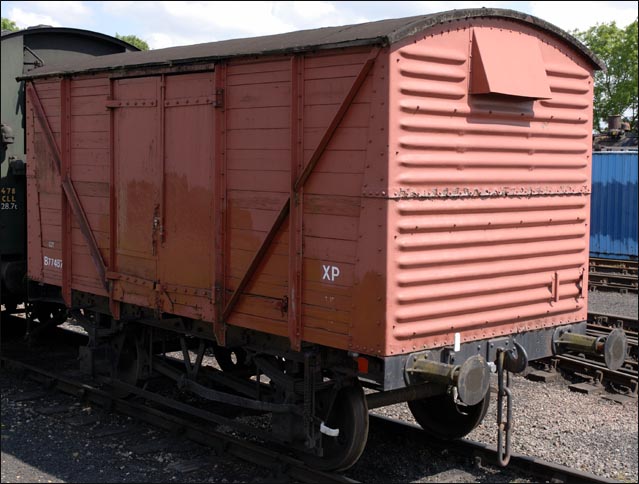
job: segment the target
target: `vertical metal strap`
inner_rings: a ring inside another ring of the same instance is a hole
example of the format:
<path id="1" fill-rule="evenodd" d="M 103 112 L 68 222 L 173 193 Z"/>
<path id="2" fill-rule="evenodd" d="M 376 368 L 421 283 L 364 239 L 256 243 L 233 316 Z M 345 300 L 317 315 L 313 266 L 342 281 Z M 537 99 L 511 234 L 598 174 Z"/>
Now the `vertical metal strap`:
<path id="1" fill-rule="evenodd" d="M 215 273 L 212 291 L 215 295 L 214 312 L 214 332 L 218 344 L 224 347 L 226 334 L 226 318 L 223 316 L 226 292 L 226 260 L 227 256 L 226 243 L 227 214 L 226 181 L 226 109 L 215 109 L 214 120 L 215 151 L 214 166 L 214 237 L 214 261 Z M 228 104 L 224 101 L 226 81 L 226 65 L 223 61 L 215 66 L 214 88 L 216 93 L 220 92 L 222 106 Z"/>
<path id="2" fill-rule="evenodd" d="M 109 261 L 108 266 L 111 272 L 117 271 L 116 264 L 117 228 L 117 201 L 116 178 L 115 155 L 116 123 L 115 119 L 116 115 L 116 110 L 108 109 L 109 123 L 109 222 Z M 117 280 L 111 280 L 109 283 L 109 305 L 112 316 L 115 320 L 119 320 L 121 311 L 120 302 L 115 299 Z M 115 99 L 115 79 L 109 78 L 109 94 L 108 99 Z"/>
<path id="3" fill-rule="evenodd" d="M 68 202 L 64 190 L 61 190 L 61 235 L 63 260 L 62 275 L 62 294 L 64 302 L 67 306 L 71 306 L 72 302 L 71 297 L 72 287 L 72 216 L 70 204 Z M 70 180 L 71 174 L 71 92 L 70 80 L 64 77 L 60 82 L 61 120 L 61 167 L 60 171 L 62 180 Z"/>
<path id="4" fill-rule="evenodd" d="M 301 187 L 299 193 L 295 192 L 294 186 L 303 167 L 303 134 L 304 126 L 303 122 L 304 110 L 304 55 L 294 55 L 291 59 L 291 112 L 290 123 L 291 127 L 290 150 L 291 159 L 290 168 L 290 178 L 291 182 L 290 199 L 294 202 L 290 203 L 289 229 L 289 247 L 288 260 L 289 264 L 288 279 L 289 287 L 288 334 L 292 350 L 300 351 L 303 329 L 301 312 L 302 292 L 303 248 L 303 193 Z"/>

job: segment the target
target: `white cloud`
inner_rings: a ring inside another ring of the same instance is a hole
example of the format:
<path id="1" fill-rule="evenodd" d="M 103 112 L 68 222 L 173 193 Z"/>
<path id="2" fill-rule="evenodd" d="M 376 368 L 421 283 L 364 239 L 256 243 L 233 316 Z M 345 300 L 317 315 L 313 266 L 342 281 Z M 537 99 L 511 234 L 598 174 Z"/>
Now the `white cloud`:
<path id="1" fill-rule="evenodd" d="M 18 26 L 24 28 L 35 25 L 42 24 L 58 26 L 84 28 L 88 28 L 92 18 L 92 12 L 91 8 L 81 1 L 34 1 L 30 2 L 22 2 L 20 7 L 13 7 L 9 13 L 9 17 L 16 22 Z"/>
<path id="2" fill-rule="evenodd" d="M 530 1 L 532 14 L 565 30 L 571 30 L 575 29 L 584 30 L 599 23 L 606 23 L 615 21 L 619 27 L 624 27 L 636 19 L 639 2 L 629 1 L 584 1 L 576 3 L 569 1 L 531 1 Z"/>
<path id="3" fill-rule="evenodd" d="M 159 4 L 170 17 L 173 22 L 177 22 L 184 27 L 188 26 L 195 31 L 208 31 L 214 36 L 216 29 L 232 29 L 252 36 L 257 35 L 264 35 L 294 30 L 294 25 L 284 22 L 274 14 L 274 2 L 264 2 L 256 1 L 238 2 L 230 1 L 218 2 L 188 1 L 182 2 L 164 1 Z"/>
<path id="4" fill-rule="evenodd" d="M 16 25 L 22 29 L 32 26 L 39 25 L 48 25 L 56 27 L 60 27 L 61 23 L 55 20 L 50 16 L 32 12 L 27 12 L 17 7 L 15 7 L 10 10 L 8 17 L 16 23 Z"/>
<path id="5" fill-rule="evenodd" d="M 321 18 L 327 15 L 335 13 L 336 9 L 334 5 L 328 2 L 322 1 L 294 1 L 292 4 L 294 13 L 304 19 L 312 19 Z"/>

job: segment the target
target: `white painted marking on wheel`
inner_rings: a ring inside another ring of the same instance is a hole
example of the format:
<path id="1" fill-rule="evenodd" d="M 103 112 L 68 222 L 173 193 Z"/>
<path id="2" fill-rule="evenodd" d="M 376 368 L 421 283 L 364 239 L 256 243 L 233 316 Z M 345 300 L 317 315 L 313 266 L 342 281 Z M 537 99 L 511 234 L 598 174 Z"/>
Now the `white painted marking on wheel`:
<path id="1" fill-rule="evenodd" d="M 334 437 L 338 437 L 339 435 L 339 429 L 333 429 L 327 426 L 326 426 L 324 422 L 321 422 L 320 427 L 320 432 L 328 436 Z"/>

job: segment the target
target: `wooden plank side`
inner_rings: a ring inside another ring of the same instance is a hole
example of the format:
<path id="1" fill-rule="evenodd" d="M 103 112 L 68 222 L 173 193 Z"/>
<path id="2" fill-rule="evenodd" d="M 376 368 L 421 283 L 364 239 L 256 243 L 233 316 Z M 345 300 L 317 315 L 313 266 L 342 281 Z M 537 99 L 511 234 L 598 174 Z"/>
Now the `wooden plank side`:
<path id="1" fill-rule="evenodd" d="M 306 236 L 304 239 L 304 255 L 309 258 L 334 262 L 350 263 L 354 263 L 357 257 L 357 242 L 350 240 L 340 240 Z"/>
<path id="2" fill-rule="evenodd" d="M 76 83 L 74 84 L 72 83 L 71 97 L 97 96 L 105 97 L 109 95 L 109 85 L 104 83 L 99 85 L 91 86 L 84 85 Z"/>
<path id="3" fill-rule="evenodd" d="M 340 104 L 353 83 L 356 77 L 339 77 L 330 79 L 314 79 L 305 81 L 305 105 L 317 105 Z M 370 78 L 370 73 L 357 95 L 357 102 L 370 102 L 372 98 L 372 92 Z"/>
<path id="4" fill-rule="evenodd" d="M 73 184 L 79 196 L 89 196 L 102 197 L 109 198 L 109 184 L 104 182 L 83 182 L 79 181 Z"/>
<path id="5" fill-rule="evenodd" d="M 60 193 L 51 193 L 40 191 L 39 195 L 40 203 L 40 209 L 46 209 L 61 210 L 61 204 Z"/>
<path id="6" fill-rule="evenodd" d="M 306 129 L 317 128 L 326 128 L 332 120 L 339 107 L 338 103 L 333 104 L 306 105 L 304 108 L 304 125 Z M 367 128 L 369 123 L 371 114 L 371 104 L 367 102 L 354 102 L 350 107 L 340 124 L 341 128 Z"/>
<path id="7" fill-rule="evenodd" d="M 54 225 L 45 223 L 41 225 L 42 237 L 42 243 L 44 247 L 54 248 L 58 246 L 61 242 L 62 238 L 61 229 L 61 225 Z"/>
<path id="8" fill-rule="evenodd" d="M 360 151 L 367 149 L 368 139 L 368 129 L 365 127 L 358 127 L 350 128 L 340 126 L 327 146 L 327 150 L 351 150 Z M 304 147 L 316 147 L 324 133 L 324 128 L 308 128 L 304 130 Z M 306 149 L 306 159 L 308 159 L 308 155 L 311 150 Z"/>
<path id="9" fill-rule="evenodd" d="M 322 308 L 303 305 L 302 312 L 304 328 L 314 328 L 321 329 L 330 333 L 336 333 L 345 335 L 349 333 L 350 323 L 350 313 L 336 311 L 332 311 Z"/>
<path id="10" fill-rule="evenodd" d="M 358 240 L 358 218 L 354 217 L 340 216 L 310 213 L 304 213 L 305 226 L 304 235 L 329 239 L 349 240 L 353 241 Z"/>
<path id="11" fill-rule="evenodd" d="M 105 232 L 109 230 L 109 214 L 103 214 L 87 213 L 86 216 L 87 220 L 92 231 L 101 231 Z M 78 222 L 74 219 L 72 223 L 72 228 L 79 228 Z"/>
<path id="12" fill-rule="evenodd" d="M 99 132 L 109 133 L 109 117 L 107 112 L 103 114 L 79 115 L 71 117 L 71 129 L 72 133 Z M 108 146 L 103 147 L 108 149 Z"/>
<path id="13" fill-rule="evenodd" d="M 247 294 L 259 295 L 276 299 L 279 299 L 286 295 L 288 290 L 288 286 L 286 283 L 278 284 L 265 282 L 261 281 L 253 281 L 248 284 L 244 292 Z M 238 286 L 240 279 L 239 277 L 228 277 L 229 287 L 233 288 Z"/>
<path id="14" fill-rule="evenodd" d="M 71 97 L 71 111 L 73 116 L 96 115 L 102 115 L 106 113 L 105 100 L 105 96 L 82 96 L 80 97 Z"/>
<path id="15" fill-rule="evenodd" d="M 245 267 L 239 267 L 239 264 L 235 264 L 229 258 L 229 265 L 225 280 L 227 291 L 232 291 L 236 288 L 239 281 L 244 275 Z M 259 282 L 261 284 L 267 284 L 275 286 L 287 287 L 288 283 L 288 278 L 286 277 L 276 276 L 268 274 L 261 274 Z M 230 296 L 230 292 L 226 295 Z"/>
<path id="16" fill-rule="evenodd" d="M 230 150 L 227 155 L 227 165 L 229 169 L 248 170 L 265 170 L 288 171 L 290 163 L 288 150 L 264 150 L 252 149 L 250 145 L 244 145 L 243 147 Z"/>
<path id="17" fill-rule="evenodd" d="M 303 287 L 303 296 L 304 304 L 311 306 L 330 308 L 341 311 L 351 311 L 353 302 L 352 299 L 352 292 L 351 288 L 335 287 L 327 288 L 320 285 L 315 285 L 308 283 Z"/>
<path id="18" fill-rule="evenodd" d="M 109 133 L 105 131 L 92 131 L 90 132 L 76 132 L 71 134 L 71 145 L 72 149 L 107 149 L 109 145 Z"/>
<path id="19" fill-rule="evenodd" d="M 246 314 L 237 312 L 233 312 L 228 319 L 229 324 L 255 330 L 261 331 L 280 336 L 287 336 L 287 327 L 286 323 L 279 320 L 275 320 Z"/>
<path id="20" fill-rule="evenodd" d="M 47 121 L 48 121 L 52 131 L 56 136 L 56 141 L 59 141 L 59 135 L 61 131 L 61 117 L 58 115 L 47 115 Z M 43 129 L 39 122 L 37 122 L 33 129 L 33 132 L 39 134 L 44 133 Z"/>
<path id="21" fill-rule="evenodd" d="M 363 174 L 339 173 L 331 173 L 324 172 L 320 173 L 315 173 L 308 181 L 305 188 L 305 193 L 312 194 L 318 194 L 332 196 L 350 196 L 355 197 L 361 195 Z"/>
<path id="22" fill-rule="evenodd" d="M 288 129 L 290 122 L 290 115 L 288 106 L 282 107 L 241 108 L 235 108 L 227 109 L 227 121 L 231 129 L 258 129 L 262 128 L 277 129 Z"/>
<path id="23" fill-rule="evenodd" d="M 349 49 L 346 53 L 322 52 L 317 54 L 305 56 L 305 61 L 304 65 L 306 70 L 310 70 L 330 66 L 340 66 L 357 65 L 361 66 L 367 58 L 370 52 L 370 47 L 364 47 L 360 49 Z"/>
<path id="24" fill-rule="evenodd" d="M 288 254 L 282 255 L 275 253 L 275 247 L 272 247 L 269 251 L 256 274 L 256 281 L 262 275 L 271 275 L 280 278 L 284 278 L 288 276 Z M 234 262 L 234 267 L 244 269 L 249 266 L 255 252 L 256 251 L 247 251 L 239 249 L 231 248 L 229 252 L 230 257 Z"/>
<path id="25" fill-rule="evenodd" d="M 109 199 L 104 197 L 81 196 L 80 199 L 85 212 L 88 216 L 90 214 L 101 215 L 109 215 Z"/>
<path id="26" fill-rule="evenodd" d="M 259 231 L 240 229 L 231 229 L 229 234 L 233 243 L 232 248 L 254 253 L 258 250 L 262 240 L 263 240 L 266 235 L 266 231 Z M 288 232 L 289 231 L 278 233 L 272 244 L 274 254 L 283 255 L 288 255 Z"/>
<path id="27" fill-rule="evenodd" d="M 229 74 L 227 77 L 227 86 L 235 86 L 251 84 L 259 84 L 263 85 L 271 83 L 286 82 L 290 81 L 290 74 L 287 69 L 276 71 L 267 71 L 261 70 L 269 68 L 265 65 L 262 65 L 258 71 L 241 73 L 232 68 L 229 69 Z"/>
<path id="28" fill-rule="evenodd" d="M 284 199 L 281 193 L 276 193 L 263 191 L 241 190 L 230 190 L 228 193 L 228 202 L 230 206 L 249 209 L 252 208 L 274 211 L 278 211 L 284 202 Z"/>
<path id="29" fill-rule="evenodd" d="M 238 86 L 228 86 L 226 93 L 226 99 L 227 105 L 231 108 L 254 108 L 290 106 L 290 87 L 288 83 L 274 83 L 262 86 L 254 84 L 250 84 Z"/>
<path id="30" fill-rule="evenodd" d="M 269 298 L 261 296 L 256 296 L 248 294 L 244 294 L 239 299 L 235 309 L 234 313 L 239 314 L 255 316 L 267 319 L 274 322 L 283 323 L 287 322 L 287 316 L 282 310 L 280 305 L 281 299 Z"/>
<path id="31" fill-rule="evenodd" d="M 232 60 L 227 63 L 227 79 L 233 76 L 245 74 L 256 74 L 267 72 L 290 71 L 290 60 L 281 58 L 273 59 L 260 58 L 256 60 Z"/>
<path id="32" fill-rule="evenodd" d="M 366 164 L 366 152 L 362 150 L 337 150 L 329 149 L 324 152 L 322 157 L 315 168 L 314 173 L 343 173 L 360 174 L 364 172 Z M 308 152 L 305 155 L 305 159 L 308 160 L 312 153 Z"/>
<path id="33" fill-rule="evenodd" d="M 60 213 L 60 209 L 51 209 L 41 208 L 40 212 L 42 221 L 41 223 L 42 225 L 47 224 L 57 226 L 61 225 Z"/>
<path id="34" fill-rule="evenodd" d="M 59 94 L 60 85 L 58 79 L 54 79 L 52 80 L 38 80 L 36 85 L 38 93 L 48 91 L 55 91 Z"/>
<path id="35" fill-rule="evenodd" d="M 304 194 L 304 213 L 315 214 L 334 215 L 339 216 L 354 217 L 356 218 L 360 216 L 360 197 L 340 196 L 333 196 L 329 197 L 322 195 Z"/>
<path id="36" fill-rule="evenodd" d="M 109 152 L 108 148 L 94 148 L 90 149 L 76 148 L 71 151 L 71 157 L 72 169 L 75 164 L 105 166 L 109 166 Z"/>
<path id="37" fill-rule="evenodd" d="M 255 150 L 284 150 L 288 148 L 290 143 L 289 136 L 289 129 L 285 129 L 265 128 L 253 129 L 235 128 L 229 127 L 227 134 L 227 141 L 228 149 L 231 150 L 248 146 Z"/>
<path id="38" fill-rule="evenodd" d="M 109 248 L 110 238 L 109 232 L 105 232 L 96 230 L 93 230 L 93 233 L 99 248 L 105 250 Z M 75 246 L 83 246 L 88 251 L 84 237 L 79 228 L 72 228 L 72 244 Z"/>
<path id="39" fill-rule="evenodd" d="M 259 170 L 253 171 L 229 169 L 227 177 L 227 186 L 229 190 L 258 191 L 262 191 L 282 193 L 287 193 L 290 183 L 286 176 L 286 172 L 269 170 L 264 172 Z"/>
<path id="40" fill-rule="evenodd" d="M 363 60 L 354 64 L 334 65 L 320 65 L 316 62 L 312 67 L 306 67 L 304 71 L 304 76 L 305 80 L 330 79 L 341 77 L 354 77 L 360 72 Z"/>
<path id="41" fill-rule="evenodd" d="M 275 211 L 257 209 L 241 208 L 231 206 L 228 208 L 227 229 L 244 229 L 262 232 L 268 231 L 271 227 L 277 216 L 277 212 Z M 231 240 L 231 246 L 233 245 Z"/>
<path id="42" fill-rule="evenodd" d="M 96 165 L 75 163 L 77 164 L 72 164 L 71 177 L 74 182 L 109 182 L 110 170 L 108 165 Z"/>
<path id="43" fill-rule="evenodd" d="M 110 82 L 108 77 L 91 77 L 87 78 L 75 78 L 71 80 L 71 84 L 72 90 L 76 88 L 82 88 L 100 86 L 107 86 L 108 88 Z"/>

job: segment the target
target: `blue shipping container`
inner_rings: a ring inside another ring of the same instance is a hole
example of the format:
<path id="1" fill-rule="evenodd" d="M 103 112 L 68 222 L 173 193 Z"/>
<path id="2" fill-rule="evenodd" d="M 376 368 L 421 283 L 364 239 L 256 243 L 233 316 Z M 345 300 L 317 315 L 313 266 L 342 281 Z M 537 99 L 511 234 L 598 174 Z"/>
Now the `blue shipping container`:
<path id="1" fill-rule="evenodd" d="M 593 152 L 590 252 L 590 256 L 613 259 L 637 259 L 638 255 L 638 184 L 638 152 Z"/>

